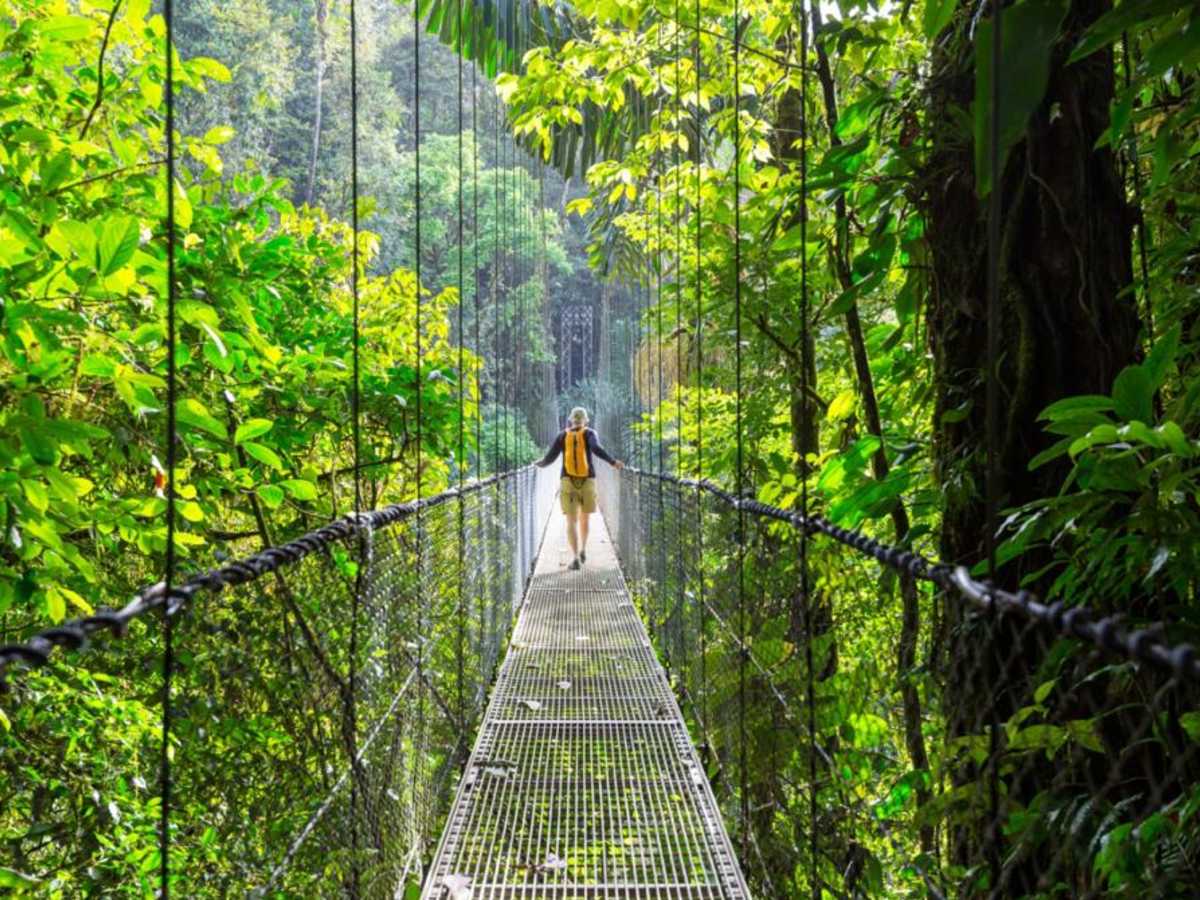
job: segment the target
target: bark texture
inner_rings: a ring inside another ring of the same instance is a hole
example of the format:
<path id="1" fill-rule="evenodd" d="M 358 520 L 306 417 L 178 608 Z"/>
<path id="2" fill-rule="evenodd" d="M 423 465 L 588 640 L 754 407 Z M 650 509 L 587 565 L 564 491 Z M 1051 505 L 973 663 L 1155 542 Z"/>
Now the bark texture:
<path id="1" fill-rule="evenodd" d="M 1068 67 L 1065 60 L 1087 26 L 1110 8 L 1107 0 L 1073 0 L 1052 56 L 1047 93 L 1030 121 L 1025 139 L 1012 150 L 1001 179 L 1002 239 L 1000 270 L 1002 355 L 998 369 L 1000 445 L 993 448 L 1002 510 L 1058 492 L 1068 471 L 1062 462 L 1029 472 L 1028 461 L 1052 443 L 1036 418 L 1047 405 L 1070 394 L 1108 393 L 1117 372 L 1135 360 L 1139 324 L 1132 298 L 1131 218 L 1114 153 L 1093 147 L 1106 126 L 1114 85 L 1113 61 L 1105 52 Z M 986 423 L 987 270 L 986 203 L 976 197 L 972 137 L 964 127 L 974 92 L 974 57 L 968 33 L 971 12 L 965 5 L 934 49 L 928 111 L 930 153 L 925 192 L 934 283 L 928 310 L 928 340 L 935 362 L 935 473 L 945 499 L 940 553 L 947 562 L 975 562 L 986 557 L 987 428 Z M 992 714 L 1002 723 L 1023 701 L 1041 650 L 1009 625 L 967 615 L 958 597 L 945 598 L 945 687 L 950 736 L 986 733 Z M 998 855 L 983 826 L 963 829 L 953 836 L 951 852 L 956 862 L 971 865 Z M 1012 587 L 1046 562 L 1034 552 L 999 570 L 998 581 Z M 1034 865 L 1005 875 L 1031 888 Z M 977 770 L 960 774 L 960 781 L 981 777 Z"/>

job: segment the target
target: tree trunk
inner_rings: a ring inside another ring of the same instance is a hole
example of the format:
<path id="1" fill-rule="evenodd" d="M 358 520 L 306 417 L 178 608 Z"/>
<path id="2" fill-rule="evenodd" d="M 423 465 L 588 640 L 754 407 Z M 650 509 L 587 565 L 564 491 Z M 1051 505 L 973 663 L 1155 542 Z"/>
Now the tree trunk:
<path id="1" fill-rule="evenodd" d="M 819 454 L 819 432 L 823 409 L 818 399 L 815 357 L 815 339 L 809 327 L 807 346 L 802 346 L 805 331 L 801 330 L 786 352 L 794 364 L 788 367 L 791 417 L 792 448 L 799 458 L 798 473 L 802 474 L 807 471 L 806 459 L 809 454 Z M 781 97 L 777 108 L 774 130 L 774 155 L 784 164 L 791 167 L 799 167 L 801 150 L 798 141 L 805 123 L 801 91 L 790 87 Z M 799 224 L 805 209 L 801 206 L 784 226 L 785 231 Z M 781 37 L 781 50 L 786 53 L 788 49 L 786 39 Z"/>
<path id="2" fill-rule="evenodd" d="M 305 197 L 305 202 L 311 205 L 315 198 L 317 167 L 320 149 L 323 113 L 323 100 L 326 63 L 327 33 L 327 22 L 329 7 L 329 0 L 314 0 L 315 22 L 316 29 L 314 101 L 314 114 L 310 156 Z"/>
<path id="3" fill-rule="evenodd" d="M 1134 360 L 1139 325 L 1131 293 L 1121 296 L 1132 280 L 1131 223 L 1115 157 L 1109 149 L 1092 150 L 1106 124 L 1115 81 L 1111 53 L 1098 53 L 1069 68 L 1065 61 L 1085 28 L 1111 7 L 1108 0 L 1074 0 L 1051 58 L 1048 91 L 1030 121 L 1025 138 L 1012 151 L 997 189 L 1002 192 L 1002 246 L 1000 268 L 1002 357 L 998 366 L 1001 444 L 993 449 L 1001 509 L 1057 493 L 1068 471 L 1064 461 L 1029 472 L 1028 461 L 1051 443 L 1036 417 L 1051 402 L 1077 393 L 1108 394 L 1117 371 Z M 972 145 L 961 125 L 974 95 L 974 57 L 969 33 L 973 5 L 963 4 L 950 28 L 934 44 L 928 101 L 929 162 L 925 196 L 934 284 L 927 314 L 935 377 L 934 467 L 944 503 L 940 556 L 949 563 L 973 563 L 985 558 L 988 526 L 985 496 L 988 462 L 986 418 L 987 278 L 986 204 L 976 196 Z M 967 614 L 959 597 L 943 599 L 949 657 L 944 675 L 949 736 L 986 733 L 991 720 L 1002 722 L 1022 703 L 1041 651 L 1009 626 Z M 987 844 L 986 821 L 956 832 L 951 851 L 955 861 L 975 865 L 999 851 Z M 1034 552 L 1001 568 L 997 580 L 1010 587 L 1047 561 Z M 979 771 L 959 774 L 960 781 L 979 777 Z"/>

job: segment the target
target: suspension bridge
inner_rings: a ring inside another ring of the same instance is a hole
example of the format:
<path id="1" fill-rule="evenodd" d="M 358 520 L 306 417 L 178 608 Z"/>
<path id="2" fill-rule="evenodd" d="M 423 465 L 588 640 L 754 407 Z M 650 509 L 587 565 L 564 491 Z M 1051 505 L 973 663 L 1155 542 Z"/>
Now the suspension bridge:
<path id="1" fill-rule="evenodd" d="M 124 646 L 101 638 L 134 633 L 145 617 L 164 613 L 176 619 L 176 665 L 196 694 L 173 697 L 171 803 L 198 816 L 170 832 L 180 846 L 208 834 L 209 852 L 176 848 L 170 884 L 183 896 L 400 896 L 417 884 L 422 898 L 735 898 L 771 895 L 772 854 L 781 848 L 819 882 L 829 857 L 871 833 L 899 849 L 930 895 L 942 895 L 944 881 L 872 807 L 888 801 L 888 789 L 841 808 L 846 820 L 824 820 L 821 808 L 839 788 L 822 777 L 862 763 L 862 754 L 823 729 L 817 715 L 851 683 L 830 675 L 834 632 L 790 598 L 780 605 L 789 639 L 808 650 L 785 660 L 757 632 L 777 626 L 737 588 L 748 568 L 763 573 L 804 534 L 823 535 L 875 563 L 955 593 L 980 621 L 1015 627 L 1025 652 L 1047 653 L 1066 639 L 1141 666 L 1145 705 L 1121 711 L 1120 745 L 1148 751 L 1102 753 L 1102 728 L 1083 738 L 1105 764 L 1057 786 L 1069 803 L 1118 804 L 1120 796 L 1168 797 L 1186 784 L 1197 753 L 1181 738 L 1159 753 L 1155 735 L 1180 715 L 1177 702 L 1197 673 L 1194 650 L 1164 644 L 1158 634 L 976 581 L 965 569 L 945 566 L 816 519 L 733 495 L 714 485 L 636 469 L 601 477 L 603 518 L 582 571 L 570 571 L 562 517 L 552 513 L 557 479 L 530 468 L 465 484 L 442 494 L 338 520 L 292 542 L 184 580 L 168 592 L 156 584 L 125 607 L 71 622 L 0 650 L 6 675 L 90 643 L 89 665 L 105 668 Z M 802 753 L 814 777 L 799 789 L 818 828 L 778 841 L 777 800 L 762 825 L 752 752 L 784 760 Z M 1042 845 L 1038 873 L 1086 880 L 1089 859 L 1065 836 Z M 1005 779 L 1056 779 L 1010 736 Z M 1024 871 L 1016 854 L 1001 869 L 1004 894 L 1031 894 L 1047 879 Z M 280 609 L 279 621 L 241 628 L 239 611 L 252 602 Z M 986 740 L 994 711 L 957 726 Z M 854 646 L 855 621 L 849 613 L 835 635 L 845 649 Z M 259 741 L 232 749 L 223 738 L 258 729 Z M 1107 671 L 1103 658 L 1086 655 L 1081 670 Z M 742 553 L 705 551 L 734 538 Z M 256 684 L 276 692 L 265 709 Z M 338 723 L 341 729 L 313 732 L 312 723 Z M 221 786 L 229 776 L 241 787 L 237 796 Z M 848 567 L 848 578 L 865 576 L 862 563 Z M 1066 703 L 1102 702 L 1077 694 Z"/>
<path id="2" fill-rule="evenodd" d="M 607 900 L 897 896 L 1121 896 L 1131 847 L 1144 848 L 1136 877 L 1159 897 L 1195 895 L 1200 800 L 1200 659 L 1164 622 L 1133 620 L 994 582 L 995 560 L 943 562 L 815 514 L 802 470 L 795 496 L 778 506 L 760 499 L 745 461 L 741 167 L 733 165 L 730 295 L 733 447 L 712 447 L 697 409 L 693 467 L 683 467 L 683 391 L 675 396 L 675 434 L 638 422 L 649 409 L 604 410 L 604 431 L 633 464 L 600 474 L 601 513 L 583 570 L 571 571 L 551 473 L 479 460 L 467 465 L 468 370 L 461 346 L 453 394 L 458 444 L 431 461 L 423 442 L 423 382 L 446 374 L 422 369 L 428 328 L 415 290 L 415 447 L 403 503 L 375 504 L 363 473 L 384 463 L 364 453 L 360 250 L 358 20 L 350 3 L 351 257 L 346 287 L 353 309 L 348 400 L 353 510 L 272 546 L 259 505 L 254 506 L 263 548 L 204 569 L 177 558 L 180 360 L 180 255 L 188 246 L 178 220 L 175 55 L 165 53 L 165 393 L 163 578 L 122 606 L 5 638 L 0 673 L 17 695 L 33 679 L 61 679 L 87 720 L 113 678 L 129 679 L 158 720 L 125 721 L 100 763 L 66 748 L 34 748 L 6 770 L 24 773 L 0 798 L 19 798 L 32 820 L 13 846 L 50 834 L 84 870 L 98 853 L 120 857 L 133 876 L 94 889 L 112 896 Z M 622 350 L 588 303 L 573 303 L 560 314 L 557 370 L 546 379 L 562 392 L 615 358 L 631 384 L 657 382 L 651 409 L 669 402 L 663 297 L 674 293 L 675 333 L 685 330 L 679 218 L 674 223 L 674 273 L 659 259 L 644 261 L 631 337 Z M 483 346 L 479 285 L 475 285 L 473 350 L 496 357 L 484 402 L 512 401 L 530 385 L 512 343 Z M 136 818 L 108 798 L 72 794 L 71 774 L 102 763 L 105 777 L 141 799 Z M 414 43 L 415 282 L 421 283 L 420 41 Z M 464 291 L 463 69 L 459 67 L 457 289 Z M 799 248 L 808 246 L 807 124 L 799 134 Z M 495 256 L 536 234 L 508 208 L 499 217 Z M 704 382 L 702 266 L 695 266 L 696 384 Z M 801 251 L 800 346 L 809 344 L 808 254 Z M 117 828 L 155 836 L 156 853 L 125 853 Z M 539 312 L 505 308 L 505 286 L 492 279 L 492 321 Z M 732 152 L 740 160 L 742 86 L 734 74 Z M 985 378 L 997 371 L 999 327 L 990 307 Z M 49 873 L 60 896 L 81 895 L 79 871 Z M 708 481 L 705 453 L 729 456 L 732 478 Z M 495 155 L 521 156 L 496 111 Z M 997 299 L 998 232 L 992 232 L 989 301 Z M 656 223 L 657 257 L 671 249 L 660 201 Z M 737 4 L 729 44 L 736 74 L 742 47 Z M 946 700 L 961 686 L 990 701 L 977 707 Z M 38 817 L 55 803 L 70 823 L 54 830 Z M 872 609 L 841 600 L 863 586 L 878 599 Z M 441 491 L 426 492 L 424 474 L 442 464 Z M 470 337 L 461 302 L 454 331 L 463 346 Z M 994 395 L 986 412 L 991 432 L 1002 414 Z M 165 2 L 167 46 L 175 35 L 171 0 Z M 464 56 L 462 5 L 452 38 Z M 810 56 L 808 18 L 803 19 L 800 58 Z M 928 743 L 945 749 L 940 766 L 929 764 Z M 644 342 L 653 364 L 634 362 Z"/>

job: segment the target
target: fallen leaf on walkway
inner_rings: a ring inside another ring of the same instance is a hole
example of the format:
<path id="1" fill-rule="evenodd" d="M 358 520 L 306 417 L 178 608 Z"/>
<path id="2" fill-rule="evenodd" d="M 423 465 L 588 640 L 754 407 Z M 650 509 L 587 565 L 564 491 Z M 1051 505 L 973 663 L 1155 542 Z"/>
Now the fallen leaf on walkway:
<path id="1" fill-rule="evenodd" d="M 482 766 L 487 766 L 501 768 L 516 768 L 517 764 L 512 761 L 500 758 L 484 758 L 477 761 L 477 765 Z"/>
<path id="2" fill-rule="evenodd" d="M 548 872 L 565 871 L 567 868 L 567 862 L 553 853 L 548 853 L 546 859 L 539 867 L 540 872 Z"/>
<path id="3" fill-rule="evenodd" d="M 444 877 L 442 881 L 443 885 L 447 888 L 450 900 L 472 900 L 473 896 L 473 889 L 471 886 L 471 880 L 468 876 L 453 874 Z"/>
<path id="4" fill-rule="evenodd" d="M 539 701 L 526 699 L 518 701 L 534 712 L 542 709 L 543 704 Z"/>
<path id="5" fill-rule="evenodd" d="M 577 635 L 574 639 L 578 642 L 585 642 L 590 640 L 590 637 L 587 635 Z"/>
<path id="6" fill-rule="evenodd" d="M 570 689 L 572 685 L 572 681 L 565 679 L 557 682 L 557 687 L 565 691 Z"/>

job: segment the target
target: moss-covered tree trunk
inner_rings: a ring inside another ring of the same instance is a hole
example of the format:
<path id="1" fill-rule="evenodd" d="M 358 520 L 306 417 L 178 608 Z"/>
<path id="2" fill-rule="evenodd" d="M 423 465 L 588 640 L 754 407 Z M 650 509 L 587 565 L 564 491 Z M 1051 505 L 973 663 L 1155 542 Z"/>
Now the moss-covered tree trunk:
<path id="1" fill-rule="evenodd" d="M 1002 200 L 1000 414 L 1000 444 L 994 449 L 1002 509 L 1057 493 L 1068 471 L 1062 463 L 1029 471 L 1029 461 L 1052 442 L 1036 419 L 1042 409 L 1059 398 L 1082 393 L 1108 393 L 1114 377 L 1137 353 L 1138 319 L 1131 295 L 1131 220 L 1115 156 L 1107 149 L 1093 149 L 1106 124 L 1115 81 L 1111 54 L 1098 53 L 1070 67 L 1065 61 L 1085 28 L 1109 8 L 1108 0 L 1073 0 L 1052 53 L 1047 93 L 1031 118 L 1025 138 L 1011 151 L 1000 184 Z M 945 502 L 940 551 L 947 562 L 970 563 L 986 558 L 987 427 L 986 423 L 987 271 L 986 203 L 976 196 L 969 107 L 974 96 L 974 56 L 969 31 L 974 5 L 963 4 L 953 24 L 937 41 L 933 52 L 927 123 L 930 146 L 925 192 L 934 283 L 928 310 L 929 340 L 935 362 L 936 397 L 934 463 Z M 945 703 L 951 736 L 986 732 L 991 710 L 1002 722 L 1021 702 L 1038 655 L 1011 630 L 972 618 L 956 595 L 945 597 Z M 966 865 L 987 864 L 986 826 L 964 828 L 952 838 L 951 855 Z M 1032 553 L 1002 568 L 997 579 L 1011 587 L 1046 562 Z"/>

